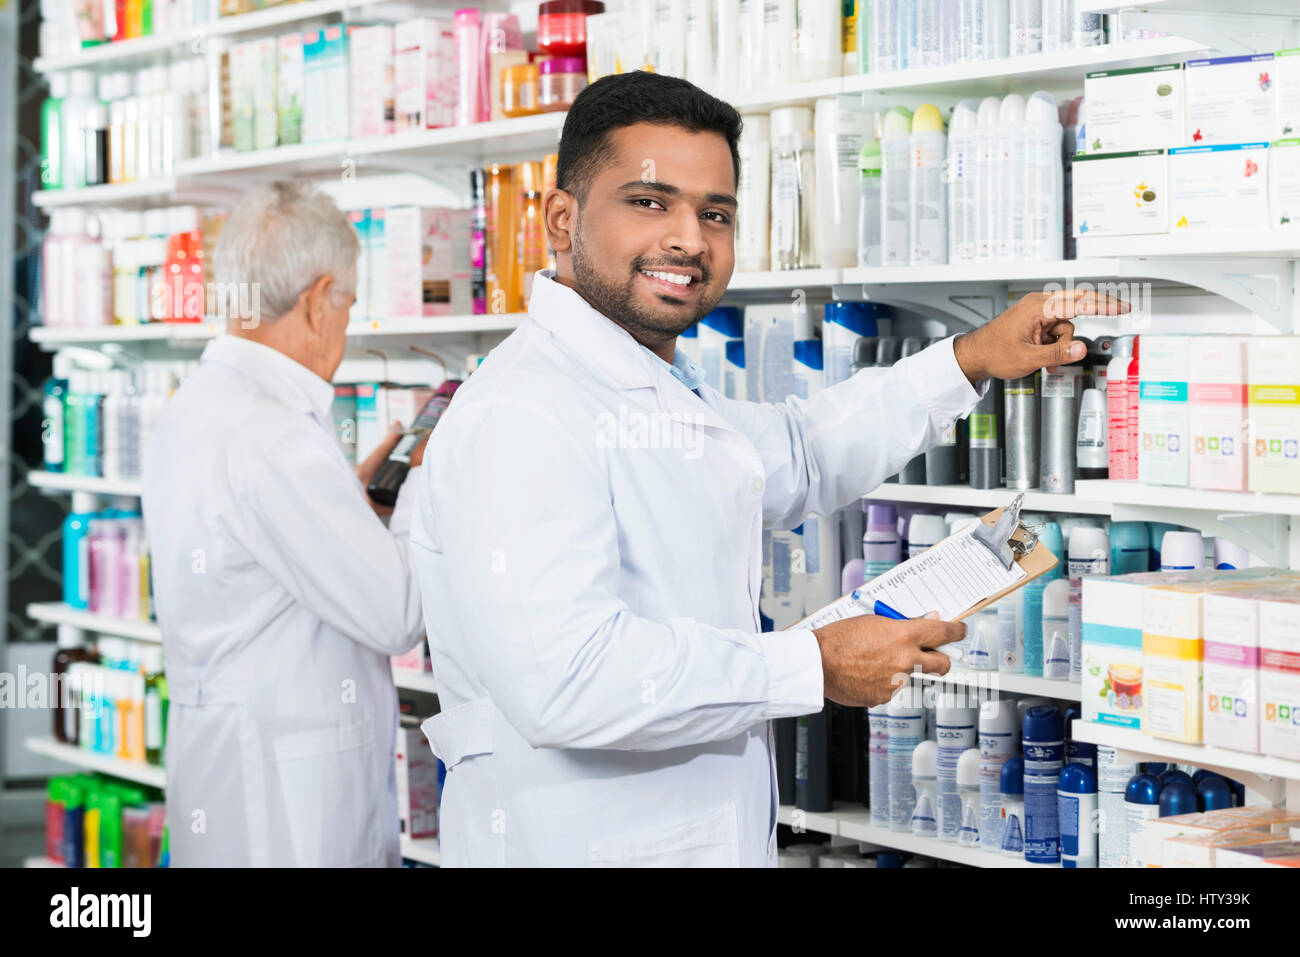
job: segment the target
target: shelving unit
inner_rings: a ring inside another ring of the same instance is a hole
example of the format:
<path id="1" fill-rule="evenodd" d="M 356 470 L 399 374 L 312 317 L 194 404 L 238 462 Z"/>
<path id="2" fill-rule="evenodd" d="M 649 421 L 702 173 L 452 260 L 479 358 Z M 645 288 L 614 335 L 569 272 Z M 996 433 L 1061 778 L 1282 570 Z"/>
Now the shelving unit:
<path id="1" fill-rule="evenodd" d="M 430 694 L 437 694 L 437 686 L 434 676 L 429 672 L 418 672 L 412 669 L 393 667 L 393 673 L 394 683 L 398 688 L 422 692 Z"/>
<path id="2" fill-rule="evenodd" d="M 932 838 L 917 837 L 908 832 L 898 832 L 871 824 L 869 811 L 864 807 L 840 802 L 831 812 L 819 813 L 802 811 L 792 805 L 781 805 L 778 809 L 778 823 L 805 830 L 858 841 L 867 844 L 983 868 L 1040 868 L 1046 866 L 1029 863 L 1022 858 L 1008 858 L 1001 855 Z"/>
<path id="3" fill-rule="evenodd" d="M 419 862 L 441 867 L 439 843 L 438 838 L 409 838 L 403 835 L 400 839 L 401 857 Z"/>
<path id="4" fill-rule="evenodd" d="M 29 603 L 26 607 L 26 614 L 35 620 L 57 625 L 68 625 L 90 632 L 128 638 L 144 642 L 161 643 L 161 632 L 156 622 L 124 619 L 96 614 L 73 608 L 61 602 Z"/>
<path id="5" fill-rule="evenodd" d="M 912 677 L 928 682 L 963 685 L 984 700 L 985 693 L 990 701 L 1000 693 L 1043 697 L 1060 701 L 1078 702 L 1082 696 L 1079 683 L 1020 674 L 1014 674 L 995 671 L 975 671 L 956 667 L 946 675 L 919 674 Z"/>
<path id="6" fill-rule="evenodd" d="M 878 501 L 903 502 L 926 505 L 991 509 L 1006 505 L 1019 493 L 1010 488 L 977 489 L 964 485 L 914 485 L 898 483 L 884 483 L 863 498 Z M 1025 494 L 1023 508 L 1028 511 L 1063 512 L 1099 515 L 1109 515 L 1112 506 L 1105 498 L 1078 492 L 1074 494 L 1055 494 L 1028 490 Z"/>
<path id="7" fill-rule="evenodd" d="M 46 738 L 28 737 L 25 743 L 29 751 L 75 766 L 159 788 L 165 787 L 165 771 L 161 767 L 134 761 L 128 761 L 62 743 Z"/>
<path id="8" fill-rule="evenodd" d="M 30 471 L 27 476 L 28 484 L 52 491 L 63 492 L 74 492 L 81 491 L 102 495 L 139 496 L 142 487 L 139 480 L 120 480 L 42 471 Z"/>

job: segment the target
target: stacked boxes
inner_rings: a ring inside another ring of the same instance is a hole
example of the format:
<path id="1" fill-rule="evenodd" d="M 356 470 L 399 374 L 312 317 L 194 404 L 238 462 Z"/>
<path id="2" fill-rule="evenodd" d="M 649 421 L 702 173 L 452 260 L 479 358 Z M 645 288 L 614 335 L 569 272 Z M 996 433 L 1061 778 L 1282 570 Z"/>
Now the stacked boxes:
<path id="1" fill-rule="evenodd" d="M 1248 472 L 1250 490 L 1257 492 L 1300 493 L 1300 337 L 1251 338 L 1247 346 L 1247 372 L 1249 391 L 1249 417 L 1252 429 Z"/>
<path id="2" fill-rule="evenodd" d="M 412 318 L 471 313 L 472 309 L 470 288 L 469 235 L 469 211 L 412 207 L 389 207 L 386 212 L 386 289 L 389 297 L 387 316 L 394 318 Z"/>

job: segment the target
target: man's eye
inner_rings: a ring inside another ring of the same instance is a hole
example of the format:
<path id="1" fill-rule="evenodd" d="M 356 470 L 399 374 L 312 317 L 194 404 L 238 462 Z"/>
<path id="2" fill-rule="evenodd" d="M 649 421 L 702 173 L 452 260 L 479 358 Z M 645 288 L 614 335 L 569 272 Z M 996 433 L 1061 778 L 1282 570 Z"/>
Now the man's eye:
<path id="1" fill-rule="evenodd" d="M 642 197 L 632 200 L 633 203 L 642 207 L 643 208 L 655 208 L 664 209 L 665 207 L 656 200 Z"/>
<path id="2" fill-rule="evenodd" d="M 714 211 L 704 214 L 709 217 L 713 217 L 714 222 L 725 225 L 730 223 L 730 218 L 727 214 L 720 212 Z"/>

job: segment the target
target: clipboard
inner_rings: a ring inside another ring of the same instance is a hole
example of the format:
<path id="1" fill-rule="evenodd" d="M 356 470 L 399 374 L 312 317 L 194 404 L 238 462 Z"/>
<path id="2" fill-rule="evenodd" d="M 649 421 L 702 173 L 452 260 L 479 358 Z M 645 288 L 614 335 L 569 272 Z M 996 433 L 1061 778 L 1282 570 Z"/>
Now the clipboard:
<path id="1" fill-rule="evenodd" d="M 930 548 L 796 623 L 791 629 L 818 628 L 835 621 L 873 612 L 875 599 L 882 591 L 892 596 L 914 593 L 915 586 L 930 576 L 960 579 L 962 595 L 980 593 L 978 600 L 959 602 L 964 606 L 944 619 L 958 621 L 976 613 L 1056 567 L 1060 560 L 1038 538 L 1035 532 L 1019 521 L 1023 492 L 1011 502 L 980 517 L 980 523 L 949 536 Z M 911 597 L 912 607 L 905 607 L 905 602 L 887 601 L 908 617 L 916 617 L 941 608 L 917 608 L 918 598 Z M 996 586 L 982 587 L 989 582 L 995 582 Z M 1006 574 L 998 575 L 998 566 Z"/>

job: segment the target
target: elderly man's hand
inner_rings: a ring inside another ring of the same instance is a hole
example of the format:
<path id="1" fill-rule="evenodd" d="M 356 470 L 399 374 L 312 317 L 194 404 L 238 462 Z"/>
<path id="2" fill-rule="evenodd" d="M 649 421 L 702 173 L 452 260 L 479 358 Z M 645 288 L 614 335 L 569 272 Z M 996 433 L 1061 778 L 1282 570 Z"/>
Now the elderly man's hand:
<path id="1" fill-rule="evenodd" d="M 356 474 L 362 486 L 363 490 L 367 488 L 379 469 L 392 452 L 406 430 L 400 421 L 390 424 L 390 430 L 365 460 L 356 466 Z M 378 516 L 385 517 L 391 515 L 393 508 L 376 504 L 367 494 L 366 499 Z"/>
<path id="2" fill-rule="evenodd" d="M 1060 365 L 1080 360 L 1086 353 L 1086 345 L 1073 339 L 1074 330 L 1073 317 L 1088 315 L 1115 315 L 1129 312 L 1128 304 L 1090 291 L 1070 290 L 1052 294 L 1036 293 L 1027 294 L 990 322 L 955 339 L 954 350 L 959 366 L 972 384 L 987 378 L 1013 379 L 1025 376 L 1045 367 L 1053 370 Z"/>

